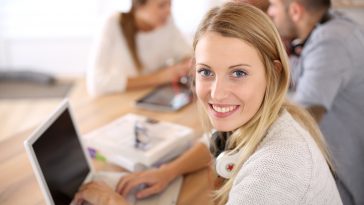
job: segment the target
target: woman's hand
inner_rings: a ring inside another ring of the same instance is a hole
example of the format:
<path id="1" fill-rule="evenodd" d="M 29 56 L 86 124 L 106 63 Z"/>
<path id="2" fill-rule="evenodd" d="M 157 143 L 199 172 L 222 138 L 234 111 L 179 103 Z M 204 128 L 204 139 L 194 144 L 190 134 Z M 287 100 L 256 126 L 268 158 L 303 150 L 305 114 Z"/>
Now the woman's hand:
<path id="1" fill-rule="evenodd" d="M 157 169 L 149 170 L 137 173 L 133 173 L 129 175 L 122 177 L 117 186 L 116 191 L 121 194 L 125 197 L 131 190 L 141 185 L 146 186 L 146 187 L 136 193 L 136 198 L 143 198 L 159 193 L 165 189 L 168 185 L 175 177 L 167 168 L 163 167 Z"/>
<path id="2" fill-rule="evenodd" d="M 74 201 L 75 201 L 77 205 L 81 205 L 83 202 L 87 201 L 87 202 L 92 204 L 113 205 L 126 205 L 128 204 L 124 198 L 117 193 L 111 188 L 109 186 L 102 182 L 91 182 L 81 186 L 81 187 L 79 191 L 75 196 Z"/>
<path id="3" fill-rule="evenodd" d="M 189 74 L 191 67 L 192 69 L 192 59 L 190 58 L 186 58 L 175 65 L 176 68 L 179 72 L 180 76 L 188 75 L 188 72 Z"/>
<path id="4" fill-rule="evenodd" d="M 190 58 L 186 58 L 179 63 L 169 66 L 160 69 L 150 74 L 132 77 L 128 77 L 127 85 L 126 89 L 128 90 L 137 88 L 154 86 L 169 83 L 174 83 L 179 82 L 180 78 L 188 74 L 191 67 L 191 60 Z"/>
<path id="5" fill-rule="evenodd" d="M 187 75 L 188 75 L 189 72 L 191 67 L 191 59 L 189 58 L 187 59 L 185 59 L 178 63 L 165 68 L 158 71 L 158 75 L 159 82 L 163 83 L 178 82 L 181 77 Z"/>

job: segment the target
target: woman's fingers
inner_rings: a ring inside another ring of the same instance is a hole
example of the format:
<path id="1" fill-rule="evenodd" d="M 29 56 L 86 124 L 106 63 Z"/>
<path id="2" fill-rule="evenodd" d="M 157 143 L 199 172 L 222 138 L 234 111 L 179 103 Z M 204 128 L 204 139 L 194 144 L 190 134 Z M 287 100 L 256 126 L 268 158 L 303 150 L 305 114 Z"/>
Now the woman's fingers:
<path id="1" fill-rule="evenodd" d="M 156 194 L 162 191 L 168 184 L 170 180 L 168 176 L 160 169 L 156 169 L 152 170 L 149 170 L 142 172 L 131 174 L 122 178 L 119 182 L 116 189 L 117 192 L 125 197 L 126 196 L 127 196 L 134 188 L 137 193 L 136 194 L 138 198 L 144 198 L 154 194 Z"/>
<path id="2" fill-rule="evenodd" d="M 143 189 L 136 194 L 137 198 L 143 198 L 148 197 L 152 195 L 160 193 L 163 189 L 164 187 L 161 186 L 161 184 L 155 184 L 151 186 L 144 189 Z"/>
<path id="3" fill-rule="evenodd" d="M 126 184 L 124 189 L 123 190 L 120 194 L 122 194 L 125 198 L 129 192 L 135 188 L 136 188 L 140 185 L 141 185 L 145 186 L 143 184 L 149 185 L 150 183 L 150 179 L 143 177 L 139 177 L 135 178 L 131 180 Z"/>
<path id="4" fill-rule="evenodd" d="M 84 201 L 91 201 L 89 202 L 95 201 L 95 199 L 99 193 L 100 192 L 99 188 L 100 184 L 96 182 L 91 182 L 81 186 L 79 192 L 75 194 L 74 200 L 75 200 L 77 205 L 82 205 Z"/>
<path id="5" fill-rule="evenodd" d="M 135 178 L 139 177 L 141 173 L 132 173 L 134 174 L 130 174 L 125 176 L 120 179 L 116 187 L 116 192 L 120 194 L 122 194 L 127 186 L 128 184 L 129 183 L 135 179 Z"/>
<path id="6" fill-rule="evenodd" d="M 115 204 L 122 205 L 126 205 L 127 203 L 121 196 L 114 192 L 115 191 L 105 183 L 103 182 L 92 182 L 82 186 L 78 193 L 75 194 L 74 201 L 75 201 L 77 205 L 81 205 L 82 203 L 86 201 L 92 204 L 114 205 Z"/>

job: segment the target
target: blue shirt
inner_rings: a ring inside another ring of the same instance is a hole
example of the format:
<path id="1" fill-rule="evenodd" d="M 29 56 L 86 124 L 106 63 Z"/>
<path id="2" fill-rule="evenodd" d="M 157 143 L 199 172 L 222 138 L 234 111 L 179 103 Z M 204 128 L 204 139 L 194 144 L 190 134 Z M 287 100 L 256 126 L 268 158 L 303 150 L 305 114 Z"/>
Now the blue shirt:
<path id="1" fill-rule="evenodd" d="M 336 167 L 338 177 L 347 188 L 351 194 L 356 204 L 364 204 L 364 195 L 362 194 L 364 189 L 364 29 L 351 20 L 336 12 L 332 14 L 331 18 L 328 22 L 316 26 L 303 49 L 301 55 L 296 64 L 292 66 L 292 70 L 295 89 L 292 97 L 294 101 L 306 107 L 318 105 L 325 107 L 326 112 L 320 124 L 321 129 L 332 153 Z"/>

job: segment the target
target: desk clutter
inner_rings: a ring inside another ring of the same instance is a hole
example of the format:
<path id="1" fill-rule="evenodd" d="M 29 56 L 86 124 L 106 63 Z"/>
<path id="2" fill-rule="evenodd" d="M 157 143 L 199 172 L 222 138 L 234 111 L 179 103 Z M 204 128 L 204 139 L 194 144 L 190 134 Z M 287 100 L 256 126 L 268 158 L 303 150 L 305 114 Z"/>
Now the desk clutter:
<path id="1" fill-rule="evenodd" d="M 144 116 L 133 114 L 127 114 L 102 127 L 95 130 L 90 133 L 83 136 L 83 140 L 88 148 L 89 154 L 96 159 L 107 161 L 123 167 L 130 171 L 139 171 L 149 167 L 157 166 L 174 158 L 190 147 L 194 139 L 193 130 L 187 127 L 173 123 L 151 119 Z"/>

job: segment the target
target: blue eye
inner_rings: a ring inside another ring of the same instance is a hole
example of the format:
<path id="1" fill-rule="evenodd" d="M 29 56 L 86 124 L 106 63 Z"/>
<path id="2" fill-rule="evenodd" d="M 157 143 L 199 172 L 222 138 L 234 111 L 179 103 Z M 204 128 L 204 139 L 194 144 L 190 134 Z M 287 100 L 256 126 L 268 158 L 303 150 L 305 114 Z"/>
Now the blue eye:
<path id="1" fill-rule="evenodd" d="M 240 70 L 236 70 L 232 72 L 232 76 L 236 78 L 240 78 L 245 76 L 248 74 L 244 71 Z"/>
<path id="2" fill-rule="evenodd" d="M 197 73 L 204 77 L 209 77 L 213 76 L 213 72 L 207 69 L 200 69 L 196 72 L 199 72 Z"/>

